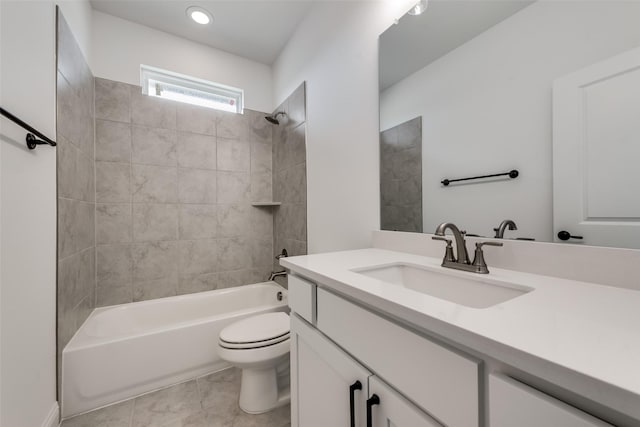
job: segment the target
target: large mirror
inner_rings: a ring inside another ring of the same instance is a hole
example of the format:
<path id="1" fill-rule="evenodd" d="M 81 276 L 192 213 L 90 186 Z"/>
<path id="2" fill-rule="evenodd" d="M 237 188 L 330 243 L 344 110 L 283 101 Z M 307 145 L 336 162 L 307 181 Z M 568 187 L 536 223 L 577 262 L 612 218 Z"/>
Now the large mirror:
<path id="1" fill-rule="evenodd" d="M 381 229 L 432 233 L 440 222 L 452 221 L 472 235 L 631 248 L 640 248 L 640 1 L 592 0 L 552 1 L 422 0 L 418 6 L 427 7 L 422 14 L 407 14 L 381 35 L 379 43 L 381 188 Z"/>

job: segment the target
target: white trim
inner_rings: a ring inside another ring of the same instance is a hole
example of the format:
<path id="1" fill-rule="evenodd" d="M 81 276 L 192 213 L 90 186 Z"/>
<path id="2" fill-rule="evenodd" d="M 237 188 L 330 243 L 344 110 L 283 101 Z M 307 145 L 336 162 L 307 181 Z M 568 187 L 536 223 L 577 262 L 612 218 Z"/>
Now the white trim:
<path id="1" fill-rule="evenodd" d="M 57 427 L 60 425 L 59 412 L 59 406 L 57 400 L 52 406 L 47 416 L 43 422 L 41 427 Z"/>

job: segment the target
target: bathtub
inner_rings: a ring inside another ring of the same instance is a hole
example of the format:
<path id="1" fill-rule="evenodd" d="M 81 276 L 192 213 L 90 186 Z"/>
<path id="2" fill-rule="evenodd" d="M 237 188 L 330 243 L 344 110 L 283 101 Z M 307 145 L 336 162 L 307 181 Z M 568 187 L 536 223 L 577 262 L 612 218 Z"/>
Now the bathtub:
<path id="1" fill-rule="evenodd" d="M 249 316 L 276 311 L 288 311 L 286 290 L 273 281 L 244 286 L 95 309 L 76 333 L 62 353 L 62 416 L 65 418 L 225 368 L 230 365 L 220 359 L 217 353 L 217 342 L 220 331 L 231 323 Z M 278 299 L 279 292 L 283 298 Z"/>

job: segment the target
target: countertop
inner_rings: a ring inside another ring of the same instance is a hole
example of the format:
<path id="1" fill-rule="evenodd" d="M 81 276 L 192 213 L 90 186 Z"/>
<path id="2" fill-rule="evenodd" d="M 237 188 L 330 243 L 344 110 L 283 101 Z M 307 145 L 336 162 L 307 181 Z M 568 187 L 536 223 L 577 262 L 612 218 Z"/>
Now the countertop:
<path id="1" fill-rule="evenodd" d="M 490 272 L 488 276 L 442 268 L 439 259 L 380 249 L 368 249 L 301 256 L 281 259 L 281 265 L 325 287 L 400 321 L 431 332 L 504 362 L 640 420 L 640 291 L 489 267 Z M 365 276 L 350 270 L 392 263 L 408 263 L 440 269 L 444 274 L 481 280 L 485 277 L 531 288 L 532 291 L 500 304 L 480 309 L 467 307 Z"/>

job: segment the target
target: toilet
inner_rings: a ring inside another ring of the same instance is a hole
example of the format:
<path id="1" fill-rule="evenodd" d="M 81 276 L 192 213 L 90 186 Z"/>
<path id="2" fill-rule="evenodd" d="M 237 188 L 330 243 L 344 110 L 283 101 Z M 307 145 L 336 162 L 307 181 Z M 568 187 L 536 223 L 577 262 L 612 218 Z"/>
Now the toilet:
<path id="1" fill-rule="evenodd" d="M 274 312 L 250 317 L 231 324 L 220 332 L 218 343 L 219 357 L 242 370 L 242 375 L 239 405 L 242 410 L 251 414 L 257 414 L 267 412 L 290 401 L 289 372 L 290 330 L 289 316 L 282 312 Z"/>

